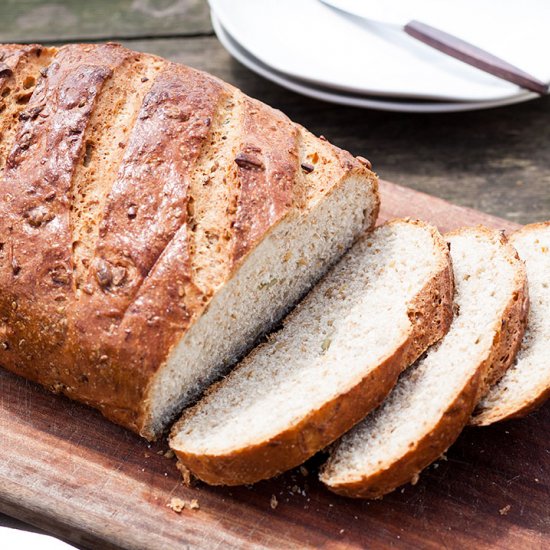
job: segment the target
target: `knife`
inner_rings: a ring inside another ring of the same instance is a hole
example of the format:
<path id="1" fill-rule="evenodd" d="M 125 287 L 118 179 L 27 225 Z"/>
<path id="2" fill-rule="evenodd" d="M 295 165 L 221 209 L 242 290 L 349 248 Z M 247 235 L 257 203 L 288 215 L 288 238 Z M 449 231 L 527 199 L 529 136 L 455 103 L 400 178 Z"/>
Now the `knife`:
<path id="1" fill-rule="evenodd" d="M 371 5 L 366 5 L 356 0 L 318 0 L 322 3 L 341 12 L 361 18 L 401 28 L 408 35 L 441 52 L 488 73 L 526 89 L 542 95 L 548 92 L 549 85 L 500 58 L 476 46 L 442 30 L 417 20 L 398 21 L 388 16 L 388 11 L 382 1 L 379 6 L 380 13 L 373 12 Z"/>

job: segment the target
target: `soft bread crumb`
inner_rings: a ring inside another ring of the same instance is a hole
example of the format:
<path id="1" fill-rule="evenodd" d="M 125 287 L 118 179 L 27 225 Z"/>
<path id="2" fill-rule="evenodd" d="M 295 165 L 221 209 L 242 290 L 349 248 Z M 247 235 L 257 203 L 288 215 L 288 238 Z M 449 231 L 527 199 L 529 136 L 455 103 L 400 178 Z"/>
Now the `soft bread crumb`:
<path id="1" fill-rule="evenodd" d="M 504 375 L 491 389 L 479 404 L 471 423 L 475 425 L 488 425 L 505 419 L 523 415 L 540 405 L 550 391 L 550 372 L 547 359 L 549 353 L 550 327 L 548 312 L 550 308 L 550 287 L 548 283 L 548 273 L 550 269 L 550 256 L 547 252 L 550 247 L 550 222 L 527 225 L 510 236 L 510 241 L 526 265 L 529 288 L 530 305 L 527 326 L 521 347 L 513 364 Z"/>
<path id="2" fill-rule="evenodd" d="M 151 388 L 150 397 L 153 431 L 159 430 L 183 406 L 196 398 L 210 382 L 226 371 L 238 356 L 242 355 L 260 334 L 268 331 L 304 293 L 351 244 L 364 227 L 372 224 L 376 203 L 372 182 L 367 185 L 355 175 L 349 177 L 332 191 L 329 200 L 318 200 L 312 205 L 281 223 L 261 242 L 255 247 L 234 276 L 224 283 L 209 304 L 208 308 L 191 326 L 186 335 L 173 350 L 164 369 L 160 369 Z M 332 181 L 330 174 L 323 175 L 315 170 L 321 181 Z M 286 262 L 281 260 L 290 250 L 293 256 Z"/>
<path id="3" fill-rule="evenodd" d="M 500 333 L 507 309 L 515 293 L 519 297 L 525 281 L 523 268 L 510 247 L 502 242 L 498 234 L 482 228 L 469 228 L 448 236 L 456 282 L 455 300 L 460 307 L 447 335 L 418 361 L 403 373 L 394 389 L 379 408 L 342 438 L 333 451 L 321 474 L 322 481 L 337 492 L 370 498 L 391 491 L 408 480 L 414 485 L 418 480 L 418 467 L 409 460 L 410 455 L 422 462 L 424 467 L 434 460 L 447 461 L 445 450 L 459 433 L 468 418 L 480 385 L 476 380 L 477 373 L 486 374 L 482 369 L 493 350 L 493 344 Z"/>
<path id="4" fill-rule="evenodd" d="M 410 321 L 407 315 L 407 304 L 441 268 L 446 257 L 435 244 L 431 229 L 401 220 L 381 227 L 358 242 L 351 250 L 285 320 L 284 328 L 274 334 L 267 343 L 257 348 L 178 424 L 178 430 L 171 442 L 173 448 L 191 453 L 218 455 L 265 441 L 299 421 L 337 396 L 343 394 L 369 374 L 376 371 L 384 357 L 400 346 L 410 332 Z M 418 249 L 424 253 L 411 254 Z"/>
<path id="5" fill-rule="evenodd" d="M 179 513 L 181 513 L 183 509 L 184 509 L 186 504 L 185 501 L 179 498 L 175 497 L 173 497 L 169 503 L 168 502 L 167 507 L 171 508 L 174 512 Z"/>
<path id="6" fill-rule="evenodd" d="M 178 514 L 182 512 L 185 507 L 191 510 L 197 510 L 201 508 L 197 499 L 193 499 L 188 502 L 182 499 L 177 497 L 173 497 L 167 505 L 171 509 Z"/>

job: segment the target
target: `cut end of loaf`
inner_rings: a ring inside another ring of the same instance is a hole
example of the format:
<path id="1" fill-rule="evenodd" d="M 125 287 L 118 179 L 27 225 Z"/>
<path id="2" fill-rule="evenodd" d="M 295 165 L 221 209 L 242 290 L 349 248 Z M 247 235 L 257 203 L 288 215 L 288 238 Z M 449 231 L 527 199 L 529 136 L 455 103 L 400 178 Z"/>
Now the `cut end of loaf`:
<path id="1" fill-rule="evenodd" d="M 357 174 L 351 174 L 338 183 L 332 191 L 310 208 L 294 212 L 273 229 L 250 254 L 237 272 L 227 281 L 210 302 L 206 310 L 172 352 L 165 367 L 160 370 L 151 387 L 149 417 L 142 434 L 158 434 L 184 406 L 194 399 L 213 381 L 227 370 L 257 340 L 258 336 L 270 330 L 290 308 L 349 247 L 358 235 L 365 229 L 373 226 L 378 207 L 375 178 L 366 181 Z"/>
<path id="2" fill-rule="evenodd" d="M 299 464 L 341 435 L 379 403 L 391 388 L 401 371 L 447 329 L 451 315 L 452 279 L 447 246 L 435 229 L 420 222 L 397 219 L 379 228 L 359 241 L 307 296 L 285 320 L 283 328 L 245 358 L 225 380 L 212 388 L 204 399 L 186 413 L 173 429 L 171 446 L 183 463 L 199 478 L 211 484 L 238 484 L 251 483 L 270 477 Z"/>
<path id="3" fill-rule="evenodd" d="M 502 326 L 510 326 L 512 340 L 522 325 L 526 310 L 523 306 L 525 280 L 525 272 L 512 247 L 503 240 L 498 232 L 480 227 L 459 230 L 448 235 L 455 276 L 455 317 L 446 336 L 428 350 L 420 360 L 404 372 L 389 396 L 379 408 L 342 438 L 333 450 L 321 473 L 321 480 L 334 492 L 348 496 L 362 498 L 378 498 L 400 486 L 415 479 L 422 470 L 441 455 L 454 441 L 467 422 L 493 364 L 512 360 L 502 356 L 507 345 L 501 346 L 501 341 L 509 339 Z"/>

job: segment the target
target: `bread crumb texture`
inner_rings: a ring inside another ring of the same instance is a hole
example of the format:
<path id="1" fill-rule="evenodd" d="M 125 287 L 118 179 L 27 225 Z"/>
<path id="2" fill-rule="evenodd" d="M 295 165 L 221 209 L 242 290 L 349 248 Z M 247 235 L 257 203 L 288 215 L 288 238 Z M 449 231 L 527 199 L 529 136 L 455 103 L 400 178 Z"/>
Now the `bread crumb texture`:
<path id="1" fill-rule="evenodd" d="M 216 386 L 182 421 L 173 441 L 176 451 L 180 445 L 189 452 L 216 455 L 272 438 L 340 394 L 344 394 L 379 364 L 406 339 L 410 326 L 406 305 L 423 287 L 439 264 L 439 251 L 435 248 L 432 235 L 425 227 L 399 221 L 379 228 L 371 235 L 361 240 L 285 320 L 283 329 L 269 337 L 269 342 L 257 348 L 220 384 Z"/>
<path id="2" fill-rule="evenodd" d="M 397 384 L 382 405 L 343 437 L 335 447 L 321 473 L 321 480 L 333 490 L 354 496 L 373 498 L 386 493 L 407 482 L 414 484 L 418 481 L 418 473 L 436 459 L 446 460 L 444 452 L 454 441 L 468 420 L 483 382 L 488 362 L 498 344 L 500 334 L 507 311 L 515 296 L 520 294 L 525 284 L 525 271 L 512 248 L 502 241 L 499 232 L 482 228 L 467 228 L 448 235 L 455 279 L 455 316 L 448 333 L 402 374 Z"/>
<path id="3" fill-rule="evenodd" d="M 524 415 L 543 403 L 550 394 L 550 255 L 550 222 L 527 225 L 509 237 L 511 242 L 517 250 L 521 259 L 525 262 L 529 284 L 530 307 L 525 335 L 515 361 L 498 383 L 494 385 L 484 399 L 480 403 L 471 423 L 479 425 L 488 425 L 498 421 Z"/>
<path id="4" fill-rule="evenodd" d="M 186 501 L 182 499 L 177 497 L 173 497 L 167 505 L 171 509 L 175 512 L 179 514 L 186 508 L 190 510 L 199 510 L 200 506 L 197 499 L 191 499 L 190 501 Z"/>

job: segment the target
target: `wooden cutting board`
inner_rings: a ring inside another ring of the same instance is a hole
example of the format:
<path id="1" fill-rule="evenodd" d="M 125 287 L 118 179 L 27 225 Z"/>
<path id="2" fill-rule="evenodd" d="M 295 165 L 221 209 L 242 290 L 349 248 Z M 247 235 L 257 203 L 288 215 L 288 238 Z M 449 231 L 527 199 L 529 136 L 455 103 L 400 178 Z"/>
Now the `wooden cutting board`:
<path id="1" fill-rule="evenodd" d="M 424 472 L 415 486 L 407 486 L 379 501 L 358 501 L 337 497 L 322 488 L 315 477 L 319 456 L 306 463 L 306 468 L 251 487 L 213 488 L 201 484 L 189 489 L 182 484 L 174 460 L 159 454 L 168 449 L 165 441 L 151 445 L 105 420 L 95 411 L 48 392 L 0 369 L 0 510 L 86 547 L 163 548 L 377 548 L 381 547 L 412 548 L 548 548 L 550 544 L 550 473 L 548 437 L 550 426 L 550 407 L 544 407 L 527 418 L 483 429 L 467 429 L 443 459 Z M 420 217 L 436 224 L 444 231 L 463 225 L 482 223 L 502 229 L 514 229 L 515 224 L 384 182 L 381 219 L 400 216 Z M 172 498 L 197 499 L 201 509 L 176 513 L 166 506 Z"/>

